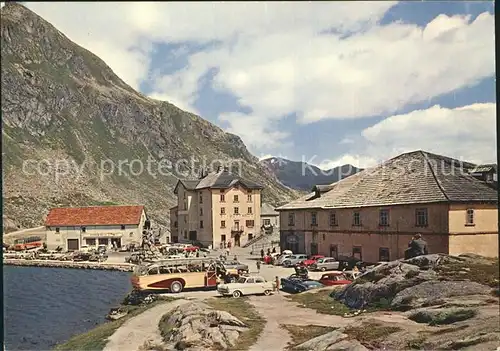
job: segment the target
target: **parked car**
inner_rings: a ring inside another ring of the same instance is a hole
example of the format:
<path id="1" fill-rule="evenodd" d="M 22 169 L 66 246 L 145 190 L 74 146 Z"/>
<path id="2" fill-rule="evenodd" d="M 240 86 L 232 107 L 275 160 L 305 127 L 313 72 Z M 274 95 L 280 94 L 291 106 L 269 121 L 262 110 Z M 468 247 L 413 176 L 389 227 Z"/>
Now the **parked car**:
<path id="1" fill-rule="evenodd" d="M 308 258 L 307 255 L 303 254 L 296 254 L 289 257 L 282 261 L 283 266 L 288 267 L 294 266 L 295 265 L 307 259 Z"/>
<path id="2" fill-rule="evenodd" d="M 314 264 L 310 265 L 310 269 L 314 271 L 338 270 L 340 266 L 340 263 L 335 258 L 329 257 L 325 257 L 317 260 Z"/>
<path id="3" fill-rule="evenodd" d="M 308 259 L 301 262 L 299 263 L 302 265 L 306 266 L 306 267 L 310 266 L 315 263 L 316 263 L 317 260 L 326 257 L 322 255 L 313 255 L 308 258 Z"/>
<path id="4" fill-rule="evenodd" d="M 234 283 L 230 283 L 218 284 L 217 289 L 218 293 L 223 296 L 232 296 L 236 298 L 240 297 L 244 295 L 250 295 L 263 294 L 267 296 L 272 294 L 276 287 L 276 283 L 266 281 L 263 277 L 259 276 L 242 276 Z"/>
<path id="5" fill-rule="evenodd" d="M 349 256 L 339 256 L 337 260 L 340 262 L 338 270 L 352 270 L 355 266 L 359 269 L 366 265 L 359 259 L 355 257 Z"/>
<path id="6" fill-rule="evenodd" d="M 145 259 L 145 256 L 141 253 L 133 253 L 129 256 L 125 257 L 125 261 L 126 263 L 139 264 Z"/>
<path id="7" fill-rule="evenodd" d="M 321 278 L 320 277 L 319 282 L 325 286 L 329 286 L 344 285 L 350 284 L 352 281 L 349 279 L 347 277 L 344 273 L 338 272 L 333 272 L 331 273 L 323 274 Z"/>
<path id="8" fill-rule="evenodd" d="M 97 252 L 100 253 L 105 254 L 107 251 L 107 246 L 105 245 L 99 245 L 97 248 Z"/>
<path id="9" fill-rule="evenodd" d="M 284 260 L 285 260 L 289 258 L 294 255 L 281 255 L 280 257 L 279 255 L 275 262 L 276 265 L 282 265 Z"/>
<path id="10" fill-rule="evenodd" d="M 312 280 L 304 280 L 293 277 L 289 277 L 287 278 L 281 278 L 281 289 L 286 292 L 291 293 L 298 293 L 313 289 L 324 287 L 320 282 Z"/>
<path id="11" fill-rule="evenodd" d="M 240 263 L 241 262 L 236 261 L 232 260 L 234 261 L 230 261 L 222 262 L 223 265 L 226 270 L 230 269 L 234 269 L 238 271 L 238 272 L 242 272 L 246 273 L 250 270 L 249 269 L 248 265 Z"/>

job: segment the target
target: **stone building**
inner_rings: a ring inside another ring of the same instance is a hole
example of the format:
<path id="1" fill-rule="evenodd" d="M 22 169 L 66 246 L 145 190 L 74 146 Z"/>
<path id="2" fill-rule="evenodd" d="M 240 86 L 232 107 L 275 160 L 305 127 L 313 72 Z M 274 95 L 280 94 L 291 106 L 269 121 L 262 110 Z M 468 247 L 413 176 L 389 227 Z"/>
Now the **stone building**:
<path id="1" fill-rule="evenodd" d="M 99 245 L 115 245 L 118 247 L 133 243 L 139 244 L 142 239 L 142 232 L 150 223 L 147 217 L 144 206 L 95 206 L 91 207 L 55 208 L 50 210 L 45 222 L 45 226 L 47 235 L 47 249 L 53 249 L 60 247 L 65 251 L 75 251 L 80 249 L 84 245 L 95 248 Z"/>
<path id="2" fill-rule="evenodd" d="M 487 256 L 498 256 L 498 198 L 496 177 L 483 175 L 476 165 L 422 151 L 417 151 L 399 155 L 372 169 L 368 169 L 333 184 L 316 186 L 311 193 L 278 208 L 280 215 L 280 239 L 282 249 L 289 249 L 295 252 L 333 256 L 356 256 L 367 262 L 376 262 L 404 257 L 404 252 L 414 234 L 421 233 L 428 244 L 430 253 L 441 253 L 458 254 L 471 252 Z M 491 167 L 484 167 L 485 172 L 491 172 Z"/>
<path id="3" fill-rule="evenodd" d="M 205 174 L 199 179 L 193 180 L 179 180 L 174 190 L 178 200 L 178 205 L 170 209 L 172 241 L 176 238 L 178 242 L 185 243 L 195 242 L 205 246 L 211 245 L 217 248 L 222 243 L 230 243 L 234 246 L 243 246 L 248 241 L 253 239 L 260 231 L 261 197 L 262 185 L 242 178 L 229 172 L 227 169 L 221 168 L 216 172 Z"/>

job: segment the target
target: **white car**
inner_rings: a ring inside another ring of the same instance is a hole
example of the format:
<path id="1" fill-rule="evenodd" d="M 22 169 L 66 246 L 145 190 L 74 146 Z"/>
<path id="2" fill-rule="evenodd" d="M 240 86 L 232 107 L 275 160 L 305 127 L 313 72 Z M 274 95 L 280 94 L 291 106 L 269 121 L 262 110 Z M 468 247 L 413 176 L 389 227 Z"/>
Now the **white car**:
<path id="1" fill-rule="evenodd" d="M 241 276 L 235 283 L 219 284 L 217 288 L 218 293 L 223 296 L 232 296 L 236 298 L 240 297 L 243 295 L 252 295 L 263 294 L 267 296 L 272 294 L 276 287 L 276 284 L 273 282 L 269 282 L 260 276 Z"/>

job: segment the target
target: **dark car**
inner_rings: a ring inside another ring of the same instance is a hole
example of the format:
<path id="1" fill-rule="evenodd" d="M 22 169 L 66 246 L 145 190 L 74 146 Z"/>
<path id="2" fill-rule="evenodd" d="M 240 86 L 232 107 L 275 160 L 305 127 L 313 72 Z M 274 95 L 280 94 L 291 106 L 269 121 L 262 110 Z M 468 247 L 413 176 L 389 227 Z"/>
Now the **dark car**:
<path id="1" fill-rule="evenodd" d="M 291 293 L 300 293 L 308 290 L 315 289 L 323 287 L 322 283 L 312 280 L 303 280 L 299 278 L 293 277 L 286 278 L 281 278 L 281 289 L 286 292 Z"/>
<path id="2" fill-rule="evenodd" d="M 338 270 L 352 270 L 355 266 L 359 269 L 363 268 L 365 265 L 361 260 L 355 257 L 349 256 L 339 256 L 337 259 L 339 263 L 339 267 Z"/>

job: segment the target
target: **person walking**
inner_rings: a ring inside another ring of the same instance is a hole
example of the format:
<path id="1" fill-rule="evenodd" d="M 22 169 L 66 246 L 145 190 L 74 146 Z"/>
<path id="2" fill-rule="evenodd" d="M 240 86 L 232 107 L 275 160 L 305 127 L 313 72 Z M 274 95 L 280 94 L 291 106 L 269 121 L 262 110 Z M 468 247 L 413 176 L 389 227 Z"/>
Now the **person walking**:
<path id="1" fill-rule="evenodd" d="M 260 273 L 261 263 L 258 259 L 256 263 L 257 269 L 257 273 Z"/>
<path id="2" fill-rule="evenodd" d="M 261 249 L 260 253 L 261 255 L 261 260 L 265 259 L 264 258 L 264 254 L 265 255 L 264 249 Z"/>
<path id="3" fill-rule="evenodd" d="M 279 295 L 280 287 L 280 281 L 278 276 L 275 276 L 275 290 Z"/>
<path id="4" fill-rule="evenodd" d="M 272 251 L 273 254 L 276 253 L 276 248 L 274 247 L 273 246 Z"/>

